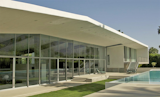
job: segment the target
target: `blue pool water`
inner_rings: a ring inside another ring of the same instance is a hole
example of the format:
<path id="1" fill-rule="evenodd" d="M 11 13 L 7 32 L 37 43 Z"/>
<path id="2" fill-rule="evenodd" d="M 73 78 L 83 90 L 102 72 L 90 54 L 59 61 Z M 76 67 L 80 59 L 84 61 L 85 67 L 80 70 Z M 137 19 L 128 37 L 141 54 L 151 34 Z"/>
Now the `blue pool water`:
<path id="1" fill-rule="evenodd" d="M 155 70 L 151 70 L 143 73 L 128 77 L 120 79 L 113 81 L 111 82 L 114 83 L 143 83 L 156 84 L 160 84 L 160 69 L 153 69 Z"/>

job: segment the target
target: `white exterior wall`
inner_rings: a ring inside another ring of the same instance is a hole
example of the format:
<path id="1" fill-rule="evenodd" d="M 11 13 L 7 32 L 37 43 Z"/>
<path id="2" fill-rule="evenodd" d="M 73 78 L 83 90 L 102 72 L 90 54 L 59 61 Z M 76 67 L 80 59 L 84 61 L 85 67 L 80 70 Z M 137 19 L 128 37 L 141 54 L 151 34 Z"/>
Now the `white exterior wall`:
<path id="1" fill-rule="evenodd" d="M 107 55 L 111 56 L 110 57 L 110 65 L 107 65 L 107 68 L 124 68 L 124 61 L 123 63 L 124 57 L 124 46 L 114 46 L 112 47 L 107 47 Z"/>
<path id="2" fill-rule="evenodd" d="M 145 48 L 137 49 L 137 60 L 139 63 L 140 64 L 149 64 L 149 52 L 147 47 Z"/>

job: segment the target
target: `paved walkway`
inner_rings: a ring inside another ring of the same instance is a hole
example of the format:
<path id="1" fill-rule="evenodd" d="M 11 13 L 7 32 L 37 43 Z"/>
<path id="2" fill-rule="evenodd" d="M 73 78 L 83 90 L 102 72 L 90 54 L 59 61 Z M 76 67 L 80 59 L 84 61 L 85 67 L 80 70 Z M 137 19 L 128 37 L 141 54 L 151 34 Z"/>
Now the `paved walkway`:
<path id="1" fill-rule="evenodd" d="M 80 85 L 90 83 L 88 82 L 79 82 L 70 81 L 66 82 L 63 82 L 50 85 L 34 86 L 26 88 L 27 87 L 22 88 L 18 88 L 7 90 L 0 91 L 0 97 L 25 97 L 34 95 L 39 94 L 40 94 L 48 92 L 60 90 L 66 88 Z M 133 74 L 119 73 L 107 72 L 106 75 L 115 76 L 130 76 L 135 74 Z M 94 74 L 96 75 L 92 74 L 94 75 L 86 75 L 80 76 L 78 77 L 82 77 L 86 78 L 99 76 L 102 74 Z"/>
<path id="2" fill-rule="evenodd" d="M 102 90 L 98 92 L 85 96 L 83 97 L 160 97 L 160 85 L 146 84 L 140 84 L 126 83 L 122 83 L 124 84 L 120 84 L 109 88 L 108 89 Z"/>
<path id="3" fill-rule="evenodd" d="M 80 85 L 89 83 L 87 82 L 75 82 L 72 81 L 68 82 L 63 82 L 50 85 L 35 86 L 30 87 L 26 88 L 27 87 L 22 88 L 12 89 L 10 90 L 0 91 L 0 97 L 25 97 L 34 95 L 48 92 L 60 90 L 66 88 Z"/>

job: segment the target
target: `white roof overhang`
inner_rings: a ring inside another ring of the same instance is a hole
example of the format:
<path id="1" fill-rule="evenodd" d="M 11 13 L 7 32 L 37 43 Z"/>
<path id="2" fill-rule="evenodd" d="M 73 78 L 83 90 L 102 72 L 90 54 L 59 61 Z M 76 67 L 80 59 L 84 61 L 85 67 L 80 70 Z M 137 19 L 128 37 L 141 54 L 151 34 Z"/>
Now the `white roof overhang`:
<path id="1" fill-rule="evenodd" d="M 137 49 L 140 48 L 148 47 L 148 46 L 116 30 L 94 20 L 86 16 L 79 15 L 48 8 L 35 5 L 15 1 L 7 0 L 1 0 L 0 3 L 0 33 L 4 33 L 31 34 L 43 34 L 58 37 L 81 42 L 102 46 L 109 46 L 119 44 Z"/>

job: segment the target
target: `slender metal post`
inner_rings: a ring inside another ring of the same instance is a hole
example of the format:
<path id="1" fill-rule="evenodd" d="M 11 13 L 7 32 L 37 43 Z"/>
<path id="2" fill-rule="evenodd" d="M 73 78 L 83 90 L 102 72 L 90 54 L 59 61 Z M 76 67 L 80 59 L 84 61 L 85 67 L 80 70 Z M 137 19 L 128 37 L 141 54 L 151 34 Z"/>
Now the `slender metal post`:
<path id="1" fill-rule="evenodd" d="M 80 75 L 80 60 L 78 60 L 78 75 Z"/>
<path id="2" fill-rule="evenodd" d="M 67 59 L 65 59 L 65 78 L 67 82 Z"/>
<path id="3" fill-rule="evenodd" d="M 74 75 L 74 60 L 72 60 L 72 78 Z"/>
<path id="4" fill-rule="evenodd" d="M 49 59 L 49 84 L 51 84 L 51 59 Z"/>
<path id="5" fill-rule="evenodd" d="M 29 58 L 27 58 L 27 87 L 29 87 Z"/>
<path id="6" fill-rule="evenodd" d="M 85 58 L 84 60 L 84 75 L 85 73 Z"/>
<path id="7" fill-rule="evenodd" d="M 13 69 L 12 82 L 12 87 L 15 88 L 15 57 L 13 57 Z"/>
<path id="8" fill-rule="evenodd" d="M 59 59 L 57 59 L 57 82 L 59 82 Z"/>
<path id="9" fill-rule="evenodd" d="M 40 65 L 41 63 L 41 59 L 39 57 L 39 86 L 41 83 L 41 69 Z"/>

